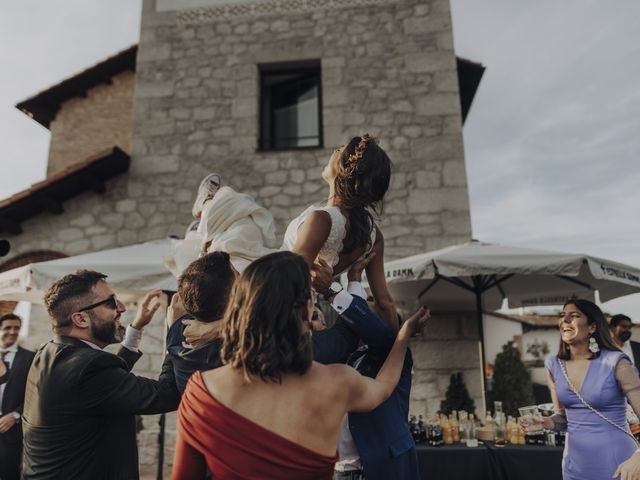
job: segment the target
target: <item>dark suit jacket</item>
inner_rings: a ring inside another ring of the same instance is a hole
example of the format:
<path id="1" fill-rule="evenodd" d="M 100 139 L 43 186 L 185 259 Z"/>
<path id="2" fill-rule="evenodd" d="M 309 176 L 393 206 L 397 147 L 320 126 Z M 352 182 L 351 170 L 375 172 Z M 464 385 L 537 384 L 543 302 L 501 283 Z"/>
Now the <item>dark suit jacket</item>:
<path id="1" fill-rule="evenodd" d="M 171 357 L 174 368 L 174 373 L 179 391 L 183 393 L 188 380 L 195 371 L 204 371 L 216 368 L 222 365 L 220 358 L 220 352 L 222 345 L 222 340 L 218 339 L 197 348 L 191 349 L 183 346 L 184 338 L 183 332 L 185 327 L 180 320 L 191 316 L 185 315 L 173 323 L 167 332 L 167 349 Z M 339 363 L 345 363 L 349 356 L 356 348 L 358 344 L 358 337 L 345 323 L 343 319 L 339 319 L 331 328 L 316 332 L 312 335 L 314 360 L 324 364 Z M 360 317 L 355 321 L 361 321 Z"/>
<path id="2" fill-rule="evenodd" d="M 349 413 L 348 417 L 350 431 L 359 453 L 364 470 L 364 475 L 367 480 L 384 480 L 393 479 L 416 480 L 420 478 L 414 441 L 408 426 L 409 400 L 411 385 L 412 356 L 408 349 L 398 385 L 388 399 L 371 412 L 361 413 Z M 361 374 L 374 378 L 382 366 L 395 340 L 395 336 L 369 308 L 363 299 L 354 296 L 352 305 L 341 315 L 368 346 L 357 351 L 349 358 L 349 364 L 354 365 Z"/>
<path id="3" fill-rule="evenodd" d="M 23 417 L 24 439 L 23 479 L 91 479 L 127 480 L 139 478 L 135 423 L 135 414 L 152 414 L 176 410 L 180 397 L 176 387 L 170 360 L 166 358 L 159 381 L 136 376 L 129 371 L 141 355 L 121 347 L 117 355 L 92 348 L 78 339 L 60 336 L 41 347 L 36 354 L 28 377 Z"/>
<path id="4" fill-rule="evenodd" d="M 636 367 L 636 368 L 640 370 L 640 342 L 630 341 L 631 348 L 632 350 L 634 363 Z"/>
<path id="5" fill-rule="evenodd" d="M 26 381 L 29 369 L 35 353 L 18 347 L 9 371 L 6 376 L 5 390 L 2 399 L 2 414 L 6 415 L 16 411 L 22 415 Z M 19 476 L 22 451 L 22 424 L 18 422 L 5 433 L 0 433 L 0 478 L 7 480 L 17 480 Z"/>
<path id="6" fill-rule="evenodd" d="M 31 351 L 18 347 L 18 350 L 13 360 L 7 379 L 3 396 L 1 408 L 3 415 L 12 412 L 23 413 L 23 406 L 25 395 L 25 390 L 28 372 L 34 357 L 35 353 Z M 20 423 L 18 423 L 8 431 L 0 436 L 6 442 L 21 443 L 22 439 L 22 429 Z"/>

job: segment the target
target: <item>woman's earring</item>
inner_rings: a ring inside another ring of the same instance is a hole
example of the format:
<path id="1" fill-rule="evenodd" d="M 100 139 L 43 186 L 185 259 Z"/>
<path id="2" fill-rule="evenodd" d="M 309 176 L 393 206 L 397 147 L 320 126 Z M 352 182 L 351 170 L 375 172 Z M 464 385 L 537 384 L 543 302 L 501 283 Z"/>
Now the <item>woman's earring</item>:
<path id="1" fill-rule="evenodd" d="M 600 350 L 599 344 L 598 344 L 596 340 L 592 335 L 589 340 L 589 351 L 594 354 L 598 353 Z"/>

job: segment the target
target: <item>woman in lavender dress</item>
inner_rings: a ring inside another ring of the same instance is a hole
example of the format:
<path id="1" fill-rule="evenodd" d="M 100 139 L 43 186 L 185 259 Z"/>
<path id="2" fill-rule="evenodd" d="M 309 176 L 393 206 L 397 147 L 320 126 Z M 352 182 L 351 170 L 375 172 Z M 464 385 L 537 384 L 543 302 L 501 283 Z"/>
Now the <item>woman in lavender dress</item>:
<path id="1" fill-rule="evenodd" d="M 625 480 L 640 479 L 640 453 L 630 433 L 626 418 L 627 399 L 636 413 L 640 413 L 640 377 L 626 355 L 619 350 L 612 340 L 609 328 L 602 312 L 598 306 L 586 300 L 572 300 L 565 304 L 559 320 L 560 344 L 558 355 L 547 359 L 548 379 L 556 414 L 545 418 L 539 417 L 525 428 L 530 432 L 542 427 L 557 430 L 568 430 L 563 459 L 563 480 L 600 480 L 619 478 Z M 622 431 L 594 412 L 581 401 L 574 388 L 582 398 L 596 410 L 621 427 Z"/>

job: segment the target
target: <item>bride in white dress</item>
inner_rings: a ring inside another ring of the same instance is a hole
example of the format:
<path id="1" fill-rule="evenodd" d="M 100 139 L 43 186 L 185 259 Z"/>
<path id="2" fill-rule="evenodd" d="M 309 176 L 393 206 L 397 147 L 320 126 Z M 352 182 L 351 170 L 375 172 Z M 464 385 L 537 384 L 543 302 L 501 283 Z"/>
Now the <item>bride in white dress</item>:
<path id="1" fill-rule="evenodd" d="M 322 173 L 322 179 L 329 184 L 329 193 L 326 206 L 310 206 L 290 223 L 286 231 L 282 248 L 302 255 L 311 267 L 318 256 L 327 262 L 333 269 L 334 276 L 340 274 L 359 259 L 370 252 L 377 253 L 366 268 L 367 278 L 378 312 L 382 319 L 396 332 L 398 328 L 397 317 L 392 298 L 387 288 L 384 271 L 384 238 L 370 211 L 380 212 L 384 196 L 389 187 L 391 167 L 390 159 L 384 151 L 367 133 L 361 137 L 354 137 L 349 142 L 334 151 Z"/>
<path id="2" fill-rule="evenodd" d="M 303 256 L 310 267 L 320 258 L 333 268 L 334 275 L 340 274 L 359 259 L 371 252 L 376 253 L 366 269 L 367 278 L 379 315 L 395 333 L 398 329 L 397 317 L 392 298 L 387 288 L 384 271 L 384 237 L 374 221 L 371 211 L 379 213 L 390 181 L 391 163 L 386 153 L 368 134 L 354 138 L 334 151 L 321 175 L 330 188 L 326 205 L 309 207 L 288 224 L 281 250 L 290 250 Z M 201 185 L 194 210 L 202 218 L 198 230 L 202 237 L 203 251 L 223 250 L 230 254 L 237 269 L 241 269 L 254 259 L 275 250 L 273 246 L 274 234 L 273 220 L 267 210 L 255 203 L 252 198 L 227 187 L 219 188 L 220 178 L 215 173 L 206 178 Z"/>

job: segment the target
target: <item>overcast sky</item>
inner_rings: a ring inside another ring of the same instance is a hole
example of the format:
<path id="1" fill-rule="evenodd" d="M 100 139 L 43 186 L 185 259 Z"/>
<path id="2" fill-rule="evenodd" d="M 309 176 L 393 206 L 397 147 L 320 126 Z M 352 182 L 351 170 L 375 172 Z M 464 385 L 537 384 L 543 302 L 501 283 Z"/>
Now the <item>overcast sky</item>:
<path id="1" fill-rule="evenodd" d="M 533 2 L 514 2 L 510 0 L 452 0 L 456 54 L 482 63 L 487 68 L 464 129 L 466 157 L 474 238 L 493 242 L 593 254 L 640 266 L 640 169 L 639 165 L 640 73 L 640 1 L 620 0 L 614 4 L 597 0 L 537 0 Z M 16 0 L 4 2 L 0 23 L 0 63 L 4 70 L 0 92 L 0 142 L 2 146 L 0 200 L 44 178 L 49 138 L 48 131 L 13 107 L 16 103 L 137 42 L 139 31 L 141 0 Z M 608 311 L 630 313 L 640 322 L 640 294 L 607 304 Z"/>

